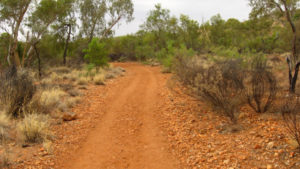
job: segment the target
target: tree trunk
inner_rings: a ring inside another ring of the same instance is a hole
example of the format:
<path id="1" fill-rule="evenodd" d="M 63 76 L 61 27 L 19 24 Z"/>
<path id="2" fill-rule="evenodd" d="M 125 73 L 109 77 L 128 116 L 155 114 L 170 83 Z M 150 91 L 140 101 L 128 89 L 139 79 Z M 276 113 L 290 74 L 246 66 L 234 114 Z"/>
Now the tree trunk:
<path id="1" fill-rule="evenodd" d="M 19 29 L 23 20 L 24 16 L 28 9 L 30 2 L 30 0 L 25 6 L 21 13 L 20 14 L 20 15 L 16 21 L 16 27 L 14 28 L 13 35 L 13 42 L 12 47 L 10 51 L 10 58 L 12 58 L 13 62 L 13 63 L 16 67 L 20 67 L 21 65 L 20 59 L 18 55 L 17 56 L 16 51 L 18 43 L 18 37 Z"/>
<path id="2" fill-rule="evenodd" d="M 297 80 L 298 78 L 299 69 L 300 65 L 300 62 L 296 64 L 295 68 L 294 69 L 294 75 L 293 72 L 290 61 L 288 58 L 289 70 L 289 77 L 290 93 L 295 93 Z"/>
<path id="3" fill-rule="evenodd" d="M 122 16 L 120 16 L 114 21 L 113 21 L 109 28 L 105 30 L 103 34 L 102 33 L 102 38 L 105 38 L 115 25 L 121 20 Z"/>
<path id="4" fill-rule="evenodd" d="M 34 49 L 38 60 L 38 67 L 39 77 L 43 76 L 42 75 L 41 72 L 41 59 L 39 53 L 39 52 L 36 45 L 39 43 L 35 43 L 33 46 Z"/>
<path id="5" fill-rule="evenodd" d="M 92 31 L 91 29 L 89 40 L 89 44 L 91 42 L 94 36 L 95 26 L 96 28 L 96 23 L 94 22 L 92 26 Z"/>
<path id="6" fill-rule="evenodd" d="M 291 93 L 295 93 L 297 80 L 299 71 L 300 62 L 298 61 L 297 44 L 297 34 L 296 27 L 291 17 L 291 12 L 287 5 L 287 2 L 284 0 L 282 0 L 284 6 L 286 17 L 287 20 L 290 25 L 293 34 L 292 49 L 292 58 L 288 59 L 290 58 L 287 59 L 289 68 L 289 73 L 290 91 Z M 293 71 L 293 67 L 294 67 L 294 74 Z M 292 67 L 292 64 L 296 66 L 295 67 L 293 65 Z"/>
<path id="7" fill-rule="evenodd" d="M 72 29 L 71 24 L 69 24 L 67 25 L 69 29 L 68 33 L 68 37 L 67 37 L 64 51 L 63 60 L 63 64 L 66 65 L 66 59 L 68 48 L 69 43 L 71 35 L 71 33 Z"/>

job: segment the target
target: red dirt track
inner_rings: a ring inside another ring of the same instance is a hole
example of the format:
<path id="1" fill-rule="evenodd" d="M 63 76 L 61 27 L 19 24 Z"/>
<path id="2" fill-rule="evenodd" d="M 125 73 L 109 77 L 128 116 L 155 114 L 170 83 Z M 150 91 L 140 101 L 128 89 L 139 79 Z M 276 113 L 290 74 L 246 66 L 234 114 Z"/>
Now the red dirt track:
<path id="1" fill-rule="evenodd" d="M 106 93 L 106 98 L 103 103 L 94 102 L 91 106 L 96 106 L 92 109 L 104 112 L 103 117 L 89 134 L 86 140 L 72 158 L 64 164 L 63 168 L 76 169 L 123 169 L 127 168 L 138 169 L 174 169 L 179 168 L 175 159 L 167 150 L 166 139 L 157 124 L 158 117 L 155 115 L 160 112 L 158 104 L 162 104 L 159 98 L 160 84 L 165 81 L 158 69 L 134 63 L 120 65 L 127 70 L 126 76 L 113 88 Z M 96 91 L 100 93 L 101 91 Z"/>

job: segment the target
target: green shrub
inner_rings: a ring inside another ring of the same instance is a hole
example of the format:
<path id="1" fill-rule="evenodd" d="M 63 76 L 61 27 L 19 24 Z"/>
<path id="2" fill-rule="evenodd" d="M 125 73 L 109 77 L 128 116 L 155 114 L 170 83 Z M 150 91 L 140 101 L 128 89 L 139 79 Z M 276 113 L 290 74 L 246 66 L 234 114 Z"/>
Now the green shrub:
<path id="1" fill-rule="evenodd" d="M 99 39 L 95 38 L 94 38 L 88 46 L 88 49 L 83 50 L 83 51 L 85 54 L 84 58 L 91 64 L 93 64 L 98 67 L 104 67 L 108 66 L 108 62 L 109 60 L 108 56 L 108 52 L 106 48 L 106 43 L 102 42 L 99 42 Z"/>

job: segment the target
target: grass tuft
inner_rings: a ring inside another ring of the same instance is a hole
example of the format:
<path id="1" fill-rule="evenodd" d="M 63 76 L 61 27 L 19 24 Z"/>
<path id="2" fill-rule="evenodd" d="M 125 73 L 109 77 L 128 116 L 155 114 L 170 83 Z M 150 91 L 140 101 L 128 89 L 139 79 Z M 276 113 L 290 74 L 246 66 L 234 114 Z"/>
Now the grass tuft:
<path id="1" fill-rule="evenodd" d="M 17 124 L 17 131 L 19 139 L 22 143 L 42 143 L 46 140 L 47 140 L 50 135 L 49 126 L 50 126 L 48 116 L 39 114 L 29 114 L 25 116 L 25 117 L 22 121 Z"/>

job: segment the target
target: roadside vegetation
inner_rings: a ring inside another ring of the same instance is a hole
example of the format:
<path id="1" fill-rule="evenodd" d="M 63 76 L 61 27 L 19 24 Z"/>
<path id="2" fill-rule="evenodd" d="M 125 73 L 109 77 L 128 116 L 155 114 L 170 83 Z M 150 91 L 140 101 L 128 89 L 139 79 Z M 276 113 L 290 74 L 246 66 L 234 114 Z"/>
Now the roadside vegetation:
<path id="1" fill-rule="evenodd" d="M 77 115 L 72 112 L 72 107 L 79 103 L 86 89 L 91 85 L 105 85 L 107 80 L 121 75 L 126 71 L 122 68 L 115 68 L 108 62 L 113 61 L 125 62 L 130 61 L 136 61 L 154 66 L 161 65 L 163 73 L 173 73 L 174 77 L 186 91 L 199 101 L 209 106 L 212 111 L 227 119 L 229 125 L 238 125 L 242 107 L 247 107 L 255 114 L 273 113 L 280 114 L 290 137 L 300 145 L 299 90 L 297 81 L 300 64 L 299 55 L 299 39 L 300 13 L 298 0 L 249 0 L 249 4 L 253 9 L 247 21 L 240 21 L 233 18 L 225 20 L 218 14 L 212 17 L 209 21 L 200 23 L 183 14 L 178 17 L 172 15 L 171 11 L 158 4 L 150 12 L 137 33 L 118 37 L 114 37 L 114 30 L 122 21 L 129 22 L 133 20 L 133 3 L 129 0 L 109 0 L 105 1 L 87 0 L 0 0 L 0 22 L 1 26 L 0 45 L 0 135 L 1 150 L 0 164 L 4 166 L 9 165 L 9 144 L 16 143 L 25 148 L 34 144 L 47 144 L 55 139 L 51 131 L 51 124 L 78 119 Z"/>

